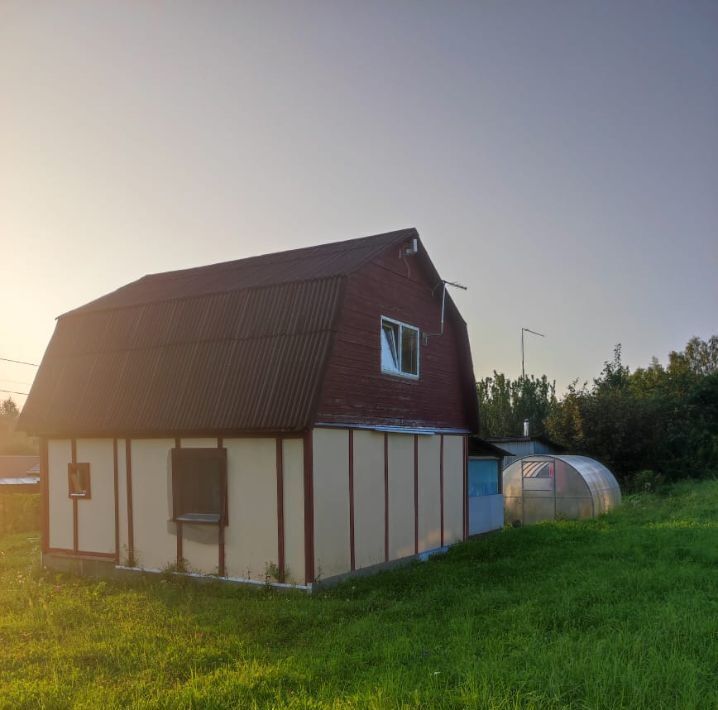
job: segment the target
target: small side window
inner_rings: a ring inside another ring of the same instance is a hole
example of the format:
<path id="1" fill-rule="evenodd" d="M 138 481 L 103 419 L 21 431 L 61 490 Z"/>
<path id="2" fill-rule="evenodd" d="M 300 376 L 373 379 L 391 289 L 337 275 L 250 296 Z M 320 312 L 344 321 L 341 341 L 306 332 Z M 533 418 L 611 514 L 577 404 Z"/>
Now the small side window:
<path id="1" fill-rule="evenodd" d="M 70 498 L 74 498 L 91 499 L 90 463 L 68 463 L 68 494 Z"/>
<path id="2" fill-rule="evenodd" d="M 227 481 L 226 448 L 174 448 L 172 452 L 172 498 L 173 520 L 182 522 L 227 524 Z"/>
<path id="3" fill-rule="evenodd" d="M 419 378 L 419 338 L 420 332 L 418 328 L 382 316 L 380 333 L 381 349 L 381 372 L 414 378 Z"/>

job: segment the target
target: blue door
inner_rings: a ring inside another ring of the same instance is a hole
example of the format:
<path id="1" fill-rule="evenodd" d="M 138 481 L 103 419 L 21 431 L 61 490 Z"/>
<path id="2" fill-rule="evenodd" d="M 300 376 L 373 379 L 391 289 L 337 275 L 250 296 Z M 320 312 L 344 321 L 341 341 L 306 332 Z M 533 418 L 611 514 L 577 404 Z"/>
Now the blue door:
<path id="1" fill-rule="evenodd" d="M 499 478 L 500 474 L 500 461 L 492 458 L 469 458 L 468 462 L 468 481 L 469 535 L 474 535 L 502 528 L 504 523 L 504 509 L 503 496 L 500 492 Z"/>

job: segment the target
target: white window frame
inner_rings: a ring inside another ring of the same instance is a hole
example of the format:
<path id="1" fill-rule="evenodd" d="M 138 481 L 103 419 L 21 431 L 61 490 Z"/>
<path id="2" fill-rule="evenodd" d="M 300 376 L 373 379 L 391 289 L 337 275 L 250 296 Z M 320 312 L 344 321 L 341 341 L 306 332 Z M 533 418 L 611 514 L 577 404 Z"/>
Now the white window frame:
<path id="1" fill-rule="evenodd" d="M 402 322 L 390 317 L 381 315 L 380 320 L 380 328 L 379 332 L 380 342 L 380 369 L 382 374 L 413 380 L 418 380 L 420 377 L 421 345 L 421 332 L 420 328 L 410 324 Z M 385 322 L 399 326 L 399 341 L 397 344 L 397 354 L 399 370 L 385 369 L 382 362 L 383 343 L 382 339 Z M 402 350 L 401 346 L 402 338 L 402 331 L 404 328 L 408 329 L 416 333 L 417 350 L 417 374 L 402 371 L 401 366 Z"/>

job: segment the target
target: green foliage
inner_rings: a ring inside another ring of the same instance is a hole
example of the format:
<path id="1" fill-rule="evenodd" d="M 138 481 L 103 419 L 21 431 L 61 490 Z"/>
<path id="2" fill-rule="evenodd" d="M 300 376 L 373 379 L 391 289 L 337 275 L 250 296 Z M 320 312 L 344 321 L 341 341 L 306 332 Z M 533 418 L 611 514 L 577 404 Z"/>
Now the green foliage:
<path id="1" fill-rule="evenodd" d="M 362 708 L 635 709 L 718 707 L 715 670 L 718 665 L 718 522 L 718 481 L 675 484 L 659 494 L 630 495 L 621 508 L 597 520 L 553 522 L 503 531 L 453 547 L 447 555 L 368 578 L 350 580 L 336 588 L 310 596 L 300 593 L 266 593 L 216 583 L 196 584 L 135 573 L 121 581 L 97 581 L 38 571 L 38 542 L 25 535 L 0 539 L 0 707 L 5 708 Z"/>
<path id="2" fill-rule="evenodd" d="M 555 392 L 555 382 L 549 382 L 545 375 L 540 378 L 528 376 L 512 380 L 494 370 L 493 376 L 477 382 L 477 390 L 481 415 L 480 419 L 481 435 L 485 437 L 502 436 L 518 436 L 522 434 L 524 419 L 529 420 L 532 431 L 536 431 L 543 423 L 557 403 Z"/>
<path id="3" fill-rule="evenodd" d="M 37 439 L 28 436 L 22 432 L 16 431 L 16 425 L 19 415 L 19 411 L 12 397 L 0 402 L 0 454 L 31 455 L 38 453 L 38 446 Z"/>
<path id="4" fill-rule="evenodd" d="M 620 346 L 616 347 L 613 360 L 606 363 L 600 376 L 593 381 L 593 388 L 571 389 L 545 422 L 548 434 L 572 450 L 598 458 L 608 465 L 628 489 L 644 490 L 646 471 L 653 471 L 657 481 L 718 474 L 718 340 L 715 336 L 706 342 L 694 337 L 682 353 L 670 353 L 668 366 L 664 367 L 654 359 L 649 366 L 632 372 L 622 364 Z"/>
<path id="5" fill-rule="evenodd" d="M 659 473 L 658 473 L 649 469 L 637 472 L 633 477 L 632 482 L 636 491 L 653 492 L 661 490 L 665 483 L 664 477 Z"/>
<path id="6" fill-rule="evenodd" d="M 40 525 L 40 493 L 20 493 L 0 491 L 0 534 L 23 532 L 37 530 Z M 3 488 L 12 488 L 12 486 L 3 486 Z"/>
<path id="7" fill-rule="evenodd" d="M 688 477 L 718 475 L 718 335 L 706 341 L 696 338 L 691 339 L 682 352 L 671 352 L 667 366 L 663 367 L 655 358 L 648 367 L 631 371 L 622 362 L 620 344 L 615 348 L 614 355 L 591 385 L 573 382 L 560 400 L 555 397 L 555 388 L 546 379 L 522 378 L 512 381 L 497 373 L 477 384 L 482 424 L 482 436 L 520 436 L 522 419 L 530 418 L 533 433 L 544 433 L 574 453 L 581 453 L 601 460 L 617 475 L 623 487 L 629 490 L 645 490 L 645 471 L 652 471 L 657 480 L 672 481 Z"/>

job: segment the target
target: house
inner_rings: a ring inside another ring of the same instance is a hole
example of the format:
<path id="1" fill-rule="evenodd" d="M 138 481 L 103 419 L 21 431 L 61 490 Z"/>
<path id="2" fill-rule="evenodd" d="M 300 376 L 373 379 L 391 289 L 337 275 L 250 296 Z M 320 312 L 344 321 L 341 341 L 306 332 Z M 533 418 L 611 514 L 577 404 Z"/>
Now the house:
<path id="1" fill-rule="evenodd" d="M 304 586 L 440 549 L 467 537 L 467 437 L 478 430 L 477 402 L 466 327 L 414 228 L 386 234 L 144 277 L 60 317 L 18 424 L 40 438 L 44 512 L 42 537 L 45 564 L 86 569 L 119 566 L 150 570 L 187 569 L 237 580 L 273 580 Z"/>
<path id="2" fill-rule="evenodd" d="M 26 493 L 36 493 L 40 491 L 39 457 L 35 455 L 0 455 L 0 494 L 21 492 Z"/>

